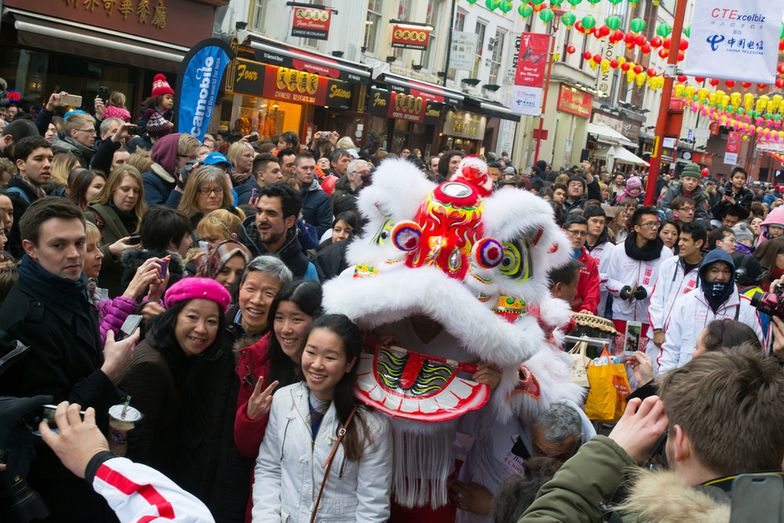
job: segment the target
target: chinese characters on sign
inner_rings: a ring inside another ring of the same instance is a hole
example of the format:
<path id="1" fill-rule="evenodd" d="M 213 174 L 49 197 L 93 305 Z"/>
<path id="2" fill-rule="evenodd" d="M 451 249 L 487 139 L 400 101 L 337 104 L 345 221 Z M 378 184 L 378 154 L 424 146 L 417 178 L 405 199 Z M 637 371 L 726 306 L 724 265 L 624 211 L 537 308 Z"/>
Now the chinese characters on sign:
<path id="1" fill-rule="evenodd" d="M 548 59 L 550 42 L 550 36 L 546 34 L 532 33 L 523 33 L 520 38 L 520 42 L 516 64 L 511 109 L 518 114 L 537 116 L 541 113 L 542 97 L 545 68 Z"/>
<path id="2" fill-rule="evenodd" d="M 724 158 L 724 163 L 730 165 L 738 165 L 738 155 L 740 151 L 741 139 L 741 132 L 731 131 L 728 134 L 727 143 Z"/>
<path id="3" fill-rule="evenodd" d="M 449 68 L 457 70 L 471 70 L 473 67 L 478 39 L 478 33 L 470 32 L 453 31 L 451 48 L 449 62 Z"/>
<path id="4" fill-rule="evenodd" d="M 94 13 L 96 8 L 103 7 L 106 16 L 111 16 L 115 8 L 123 20 L 127 20 L 130 15 L 134 15 L 138 20 L 140 24 L 147 24 L 159 29 L 165 29 L 167 25 L 167 9 L 165 0 L 137 0 L 134 6 L 134 0 L 63 0 L 66 6 L 78 9 L 80 5 L 87 11 Z"/>
<path id="5" fill-rule="evenodd" d="M 684 62 L 684 74 L 761 83 L 771 83 L 775 81 L 780 30 L 784 4 L 765 0 L 695 0 L 689 49 Z"/>
<path id="6" fill-rule="evenodd" d="M 557 108 L 560 111 L 575 115 L 584 118 L 589 118 L 592 110 L 592 96 L 588 93 L 562 84 L 560 87 Z"/>
<path id="7" fill-rule="evenodd" d="M 393 24 L 392 29 L 392 38 L 391 47 L 398 48 L 420 50 L 424 51 L 428 47 L 430 35 L 430 28 L 424 26 L 420 26 L 401 24 Z"/>
<path id="8" fill-rule="evenodd" d="M 291 34 L 292 36 L 309 38 L 314 39 L 327 40 L 331 21 L 331 11 L 327 9 L 296 7 L 294 11 Z"/>

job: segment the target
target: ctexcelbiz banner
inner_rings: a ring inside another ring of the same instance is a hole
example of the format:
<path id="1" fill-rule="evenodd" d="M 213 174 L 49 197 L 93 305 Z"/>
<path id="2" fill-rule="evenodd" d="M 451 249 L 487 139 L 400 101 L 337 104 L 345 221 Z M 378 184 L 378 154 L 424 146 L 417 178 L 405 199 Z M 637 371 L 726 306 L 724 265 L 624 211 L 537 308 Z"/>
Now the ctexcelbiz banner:
<path id="1" fill-rule="evenodd" d="M 784 2 L 767 0 L 695 0 L 688 50 L 685 58 L 684 73 L 688 75 L 770 84 L 775 81 L 782 16 L 784 12 Z"/>
<path id="2" fill-rule="evenodd" d="M 230 62 L 231 48 L 225 41 L 214 38 L 201 41 L 192 48 L 184 58 L 180 68 L 177 95 L 179 96 L 177 126 L 178 132 L 191 134 L 195 136 L 201 141 L 204 137 L 216 102 L 218 98 L 223 75 Z"/>

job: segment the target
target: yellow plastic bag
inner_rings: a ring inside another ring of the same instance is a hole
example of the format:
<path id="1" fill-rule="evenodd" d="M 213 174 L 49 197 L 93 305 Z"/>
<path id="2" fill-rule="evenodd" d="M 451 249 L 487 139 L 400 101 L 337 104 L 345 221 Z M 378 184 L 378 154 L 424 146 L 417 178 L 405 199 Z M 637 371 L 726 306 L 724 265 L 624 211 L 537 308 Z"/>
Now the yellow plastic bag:
<path id="1" fill-rule="evenodd" d="M 585 413 L 590 420 L 604 422 L 614 422 L 621 418 L 626 406 L 626 397 L 631 391 L 624 364 L 609 363 L 602 365 L 590 364 L 587 369 L 588 378 L 590 387 L 585 406 Z M 602 355 L 609 355 L 605 351 Z"/>

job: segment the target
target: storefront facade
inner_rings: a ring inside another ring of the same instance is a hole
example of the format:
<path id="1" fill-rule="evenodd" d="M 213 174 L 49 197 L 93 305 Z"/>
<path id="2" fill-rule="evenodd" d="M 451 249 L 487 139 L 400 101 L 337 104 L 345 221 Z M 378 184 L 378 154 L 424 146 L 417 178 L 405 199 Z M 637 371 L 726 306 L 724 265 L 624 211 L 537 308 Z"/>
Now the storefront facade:
<path id="1" fill-rule="evenodd" d="M 433 84 L 389 73 L 384 73 L 376 79 L 375 84 L 368 92 L 367 109 L 370 116 L 368 126 L 371 131 L 383 138 L 383 146 L 389 151 L 397 154 L 404 148 L 419 148 L 425 158 L 446 147 L 442 130 L 448 114 L 464 101 L 464 97 L 462 93 Z"/>
<path id="2" fill-rule="evenodd" d="M 5 0 L 3 6 L 0 34 L 0 76 L 9 81 L 9 88 L 17 91 L 21 98 L 31 103 L 43 103 L 51 92 L 62 90 L 81 95 L 84 109 L 93 110 L 91 101 L 101 86 L 126 93 L 128 109 L 134 114 L 143 99 L 150 94 L 152 78 L 158 71 L 166 74 L 171 85 L 176 85 L 176 71 L 184 55 L 193 44 L 212 35 L 215 7 L 227 4 L 229 0 L 154 0 L 144 3 L 127 0 L 114 2 L 88 2 L 72 0 L 49 1 Z"/>
<path id="3" fill-rule="evenodd" d="M 269 140 L 286 131 L 296 131 L 304 143 L 309 142 L 317 130 L 337 131 L 343 135 L 361 138 L 364 130 L 361 113 L 363 100 L 370 77 L 370 70 L 362 65 L 303 50 L 242 30 L 233 44 L 235 55 L 226 74 L 225 87 L 219 109 L 214 112 L 210 129 L 247 135 L 256 132 L 261 140 Z"/>

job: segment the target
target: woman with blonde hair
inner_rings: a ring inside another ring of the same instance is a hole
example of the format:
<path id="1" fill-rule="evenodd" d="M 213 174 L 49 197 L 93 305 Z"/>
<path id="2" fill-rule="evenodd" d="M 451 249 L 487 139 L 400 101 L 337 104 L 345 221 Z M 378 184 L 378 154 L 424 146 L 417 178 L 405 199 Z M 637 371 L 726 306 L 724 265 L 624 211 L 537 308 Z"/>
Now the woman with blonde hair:
<path id="1" fill-rule="evenodd" d="M 217 244 L 223 241 L 236 238 L 242 226 L 242 218 L 238 215 L 226 209 L 217 209 L 204 216 L 198 223 L 196 230 L 197 236 L 202 240 L 208 243 L 211 250 Z"/>
<path id="2" fill-rule="evenodd" d="M 126 164 L 117 167 L 112 173 L 94 202 L 90 203 L 85 214 L 86 219 L 96 224 L 101 233 L 101 241 L 100 248 L 104 255 L 103 265 L 98 281 L 100 286 L 109 290 L 109 296 L 115 296 L 122 292 L 121 279 L 123 268 L 121 260 L 124 251 L 139 247 L 129 242 L 130 235 L 135 233 L 147 209 L 144 199 L 144 188 L 141 174 L 135 167 Z"/>
<path id="3" fill-rule="evenodd" d="M 225 172 L 220 168 L 213 166 L 202 166 L 195 169 L 190 175 L 177 208 L 187 216 L 195 227 L 205 215 L 218 209 L 226 209 L 239 216 L 239 212 L 234 206 L 233 195 Z"/>
<path id="4" fill-rule="evenodd" d="M 238 201 L 243 202 L 249 201 L 251 192 L 254 188 L 258 188 L 255 178 L 252 171 L 253 162 L 256 156 L 256 152 L 251 144 L 247 142 L 240 141 L 234 143 L 230 146 L 226 155 L 227 159 L 232 164 L 232 168 L 230 172 L 231 181 L 236 191 Z"/>
<path id="5" fill-rule="evenodd" d="M 45 192 L 49 195 L 61 196 L 65 196 L 65 189 L 69 184 L 69 176 L 75 167 L 80 167 L 79 157 L 69 152 L 59 152 L 54 155 L 51 170 L 51 178 L 49 182 L 50 189 Z"/>

